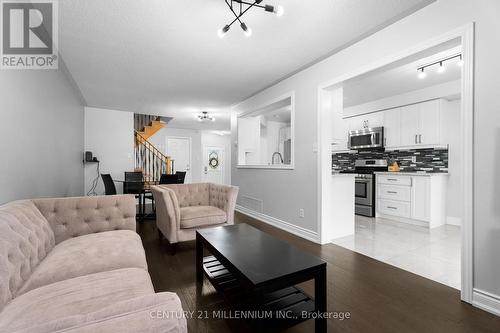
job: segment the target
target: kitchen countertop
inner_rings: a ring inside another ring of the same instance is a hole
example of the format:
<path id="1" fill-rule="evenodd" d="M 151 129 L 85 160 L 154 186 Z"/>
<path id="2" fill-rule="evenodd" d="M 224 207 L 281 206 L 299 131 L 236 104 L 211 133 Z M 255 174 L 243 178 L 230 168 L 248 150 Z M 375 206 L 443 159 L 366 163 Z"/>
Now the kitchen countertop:
<path id="1" fill-rule="evenodd" d="M 336 171 L 332 171 L 332 176 L 349 176 L 353 177 L 357 175 L 358 174 L 350 173 L 341 173 Z"/>
<path id="2" fill-rule="evenodd" d="M 385 175 L 389 175 L 412 176 L 449 176 L 449 173 L 443 172 L 437 172 L 433 173 L 425 172 L 373 172 L 376 174 Z"/>

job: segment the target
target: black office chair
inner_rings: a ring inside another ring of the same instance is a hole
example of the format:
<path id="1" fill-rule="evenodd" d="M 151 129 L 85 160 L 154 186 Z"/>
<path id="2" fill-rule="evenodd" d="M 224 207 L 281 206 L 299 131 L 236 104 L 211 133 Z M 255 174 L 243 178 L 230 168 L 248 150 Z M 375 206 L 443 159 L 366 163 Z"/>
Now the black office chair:
<path id="1" fill-rule="evenodd" d="M 137 198 L 139 194 L 142 193 L 144 185 L 143 180 L 144 180 L 143 173 L 141 172 L 125 172 L 125 179 L 123 191 L 124 194 L 135 194 Z"/>
<path id="2" fill-rule="evenodd" d="M 105 195 L 116 195 L 117 193 L 115 185 L 113 180 L 110 174 L 101 174 L 102 179 L 104 184 L 105 190 Z"/>
<path id="3" fill-rule="evenodd" d="M 180 183 L 179 180 L 179 176 L 176 174 L 161 174 L 160 181 L 159 180 L 160 185 L 163 184 L 176 184 Z"/>
<path id="4" fill-rule="evenodd" d="M 184 184 L 186 175 L 186 172 L 181 171 L 177 171 L 176 174 L 179 178 L 179 182 L 180 184 Z"/>
<path id="5" fill-rule="evenodd" d="M 138 171 L 132 172 L 125 172 L 125 179 L 123 191 L 124 194 L 134 194 L 139 200 L 140 207 L 143 211 L 139 213 L 141 214 L 140 219 L 143 220 L 145 214 L 144 209 L 145 211 L 145 200 L 151 200 L 152 204 L 153 211 L 155 211 L 154 203 L 154 199 L 152 193 L 144 191 L 144 177 L 142 172 Z M 143 200 L 141 203 L 141 198 Z"/>

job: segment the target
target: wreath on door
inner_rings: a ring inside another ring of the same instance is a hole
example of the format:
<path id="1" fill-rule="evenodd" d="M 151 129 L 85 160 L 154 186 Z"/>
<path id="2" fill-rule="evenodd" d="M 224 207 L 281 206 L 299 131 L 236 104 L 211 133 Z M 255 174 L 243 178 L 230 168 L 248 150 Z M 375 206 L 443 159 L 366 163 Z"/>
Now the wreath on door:
<path id="1" fill-rule="evenodd" d="M 219 165 L 219 158 L 217 153 L 215 152 L 211 152 L 209 155 L 209 165 L 212 169 L 216 169 Z"/>

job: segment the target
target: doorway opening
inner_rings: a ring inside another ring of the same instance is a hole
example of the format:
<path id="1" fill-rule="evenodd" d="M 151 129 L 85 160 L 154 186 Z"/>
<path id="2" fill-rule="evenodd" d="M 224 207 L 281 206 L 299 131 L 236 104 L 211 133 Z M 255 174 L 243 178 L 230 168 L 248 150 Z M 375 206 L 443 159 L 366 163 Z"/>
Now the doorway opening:
<path id="1" fill-rule="evenodd" d="M 473 74 L 473 24 L 407 50 L 367 68 L 320 85 L 318 91 L 319 165 L 320 219 L 321 241 L 333 243 L 461 290 L 461 299 L 468 302 L 472 302 L 472 206 Z M 332 171 L 359 174 L 353 181 L 355 209 L 353 234 L 336 237 L 329 230 L 335 229 L 335 222 L 327 229 L 324 221 L 334 221 L 325 207 L 333 196 L 328 177 L 332 178 Z M 378 144 L 375 150 L 360 144 L 366 131 L 373 136 L 365 138 Z M 361 209 L 369 198 L 372 209 Z M 370 186 L 364 187 L 367 181 L 370 177 Z"/>

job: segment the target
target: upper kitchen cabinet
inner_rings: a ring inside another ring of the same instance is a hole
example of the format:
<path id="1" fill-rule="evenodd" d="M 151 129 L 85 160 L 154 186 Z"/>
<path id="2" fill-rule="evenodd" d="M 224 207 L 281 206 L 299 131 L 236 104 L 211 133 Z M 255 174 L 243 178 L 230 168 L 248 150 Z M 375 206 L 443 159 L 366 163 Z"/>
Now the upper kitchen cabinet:
<path id="1" fill-rule="evenodd" d="M 442 100 L 434 100 L 419 104 L 419 109 L 420 121 L 419 126 L 420 124 L 419 139 L 418 137 L 419 144 L 426 145 L 436 145 L 441 143 L 440 126 L 441 110 Z"/>
<path id="2" fill-rule="evenodd" d="M 434 100 L 420 103 L 402 107 L 400 109 L 401 124 L 400 128 L 401 134 L 401 146 L 427 146 L 438 145 L 442 143 L 440 139 L 440 122 L 441 106 L 442 100 Z"/>
<path id="3" fill-rule="evenodd" d="M 347 118 L 349 129 L 349 131 L 360 130 L 360 129 L 380 127 L 383 126 L 384 119 L 383 114 L 379 112 L 372 113 L 348 118 Z"/>
<path id="4" fill-rule="evenodd" d="M 401 115 L 400 117 L 401 112 L 400 108 L 393 109 L 387 110 L 383 112 L 383 116 L 384 136 L 385 140 L 384 144 L 386 148 L 398 148 L 401 144 Z"/>
<path id="5" fill-rule="evenodd" d="M 401 138 L 401 142 L 400 146 L 413 146 L 418 144 L 419 120 L 419 109 L 418 104 L 413 104 L 415 105 L 410 105 L 399 108 L 400 112 L 401 125 L 400 126 Z"/>

